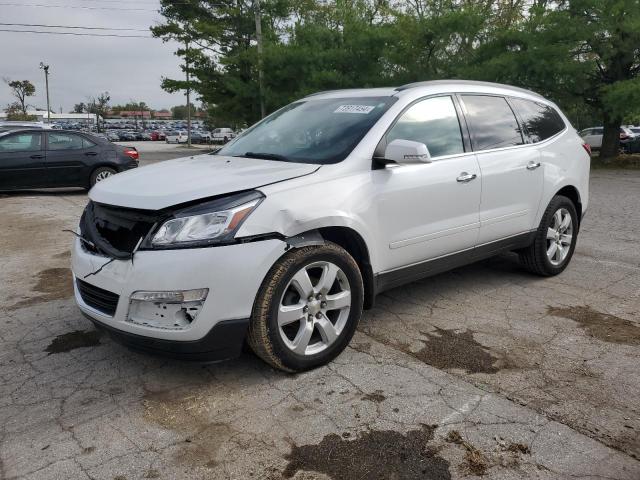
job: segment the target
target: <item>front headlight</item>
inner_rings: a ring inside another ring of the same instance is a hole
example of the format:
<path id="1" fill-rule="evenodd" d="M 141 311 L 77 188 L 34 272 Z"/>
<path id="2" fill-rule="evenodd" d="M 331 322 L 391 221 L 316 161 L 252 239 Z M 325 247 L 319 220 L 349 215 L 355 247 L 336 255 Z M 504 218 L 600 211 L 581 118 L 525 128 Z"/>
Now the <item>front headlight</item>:
<path id="1" fill-rule="evenodd" d="M 247 217 L 254 210 L 264 197 L 258 192 L 249 192 L 205 203 L 177 212 L 172 219 L 166 221 L 157 229 L 150 243 L 155 247 L 220 243 L 232 240 L 236 232 Z"/>

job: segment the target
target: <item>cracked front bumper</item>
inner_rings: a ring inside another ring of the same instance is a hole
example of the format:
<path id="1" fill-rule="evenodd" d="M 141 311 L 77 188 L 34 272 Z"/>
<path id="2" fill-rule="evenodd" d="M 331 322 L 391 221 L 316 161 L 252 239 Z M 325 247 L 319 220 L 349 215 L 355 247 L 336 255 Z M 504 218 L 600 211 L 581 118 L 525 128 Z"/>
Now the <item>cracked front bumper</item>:
<path id="1" fill-rule="evenodd" d="M 218 247 L 151 251 L 138 251 L 133 260 L 114 260 L 97 273 L 92 274 L 110 259 L 87 251 L 77 238 L 72 247 L 72 269 L 74 277 L 75 298 L 80 310 L 97 325 L 111 333 L 124 343 L 133 346 L 141 343 L 144 350 L 170 352 L 202 351 L 219 342 L 242 343 L 255 298 L 262 282 L 270 268 L 284 252 L 285 243 L 279 240 L 268 240 Z M 137 291 L 161 291 L 203 289 L 208 287 L 209 293 L 196 319 L 186 328 L 179 330 L 162 329 L 130 322 L 128 318 L 131 295 Z M 96 303 L 86 302 L 78 286 L 78 280 L 95 288 L 96 292 L 110 295 L 113 305 L 112 309 L 96 308 Z"/>

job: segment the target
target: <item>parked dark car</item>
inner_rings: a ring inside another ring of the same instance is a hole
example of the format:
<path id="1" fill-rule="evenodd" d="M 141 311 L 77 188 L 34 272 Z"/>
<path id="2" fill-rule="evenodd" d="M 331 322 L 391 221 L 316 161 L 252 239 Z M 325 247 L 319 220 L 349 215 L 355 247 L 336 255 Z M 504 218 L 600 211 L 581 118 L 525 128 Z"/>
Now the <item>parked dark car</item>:
<path id="1" fill-rule="evenodd" d="M 125 132 L 127 131 L 123 132 L 120 132 L 118 133 L 120 141 L 135 141 L 136 139 L 136 135 L 130 132 Z"/>
<path id="2" fill-rule="evenodd" d="M 118 173 L 138 166 L 139 154 L 135 148 L 116 145 L 105 139 L 88 134 L 64 130 L 25 129 L 23 130 L 0 133 L 0 190 L 11 190 L 35 188 L 66 187 L 82 187 L 88 189 L 98 182 Z"/>

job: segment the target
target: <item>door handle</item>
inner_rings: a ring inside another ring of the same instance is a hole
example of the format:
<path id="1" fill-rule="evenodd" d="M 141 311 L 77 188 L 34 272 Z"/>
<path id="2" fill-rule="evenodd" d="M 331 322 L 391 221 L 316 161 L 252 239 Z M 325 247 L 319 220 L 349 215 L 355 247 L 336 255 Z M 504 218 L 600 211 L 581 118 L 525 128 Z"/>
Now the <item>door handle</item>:
<path id="1" fill-rule="evenodd" d="M 534 170 L 540 167 L 542 163 L 538 162 L 534 162 L 532 161 L 528 163 L 526 167 L 529 170 Z"/>
<path id="2" fill-rule="evenodd" d="M 466 172 L 462 172 L 457 178 L 457 182 L 463 183 L 467 183 L 477 178 L 477 174 L 470 174 Z"/>
<path id="3" fill-rule="evenodd" d="M 86 151 L 85 156 L 95 156 L 98 154 L 95 152 L 87 152 Z"/>
<path id="4" fill-rule="evenodd" d="M 41 159 L 45 158 L 44 155 L 36 154 L 30 156 L 31 159 Z"/>

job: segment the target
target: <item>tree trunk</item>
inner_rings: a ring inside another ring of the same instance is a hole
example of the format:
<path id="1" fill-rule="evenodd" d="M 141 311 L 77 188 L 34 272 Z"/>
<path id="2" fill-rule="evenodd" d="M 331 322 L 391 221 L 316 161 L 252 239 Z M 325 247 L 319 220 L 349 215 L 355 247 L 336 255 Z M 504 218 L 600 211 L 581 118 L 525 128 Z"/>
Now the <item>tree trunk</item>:
<path id="1" fill-rule="evenodd" d="M 619 132 L 621 123 L 621 119 L 617 118 L 611 118 L 609 115 L 605 114 L 604 119 L 604 126 L 602 144 L 600 153 L 600 157 L 604 159 L 612 158 L 618 156 L 619 146 Z"/>

